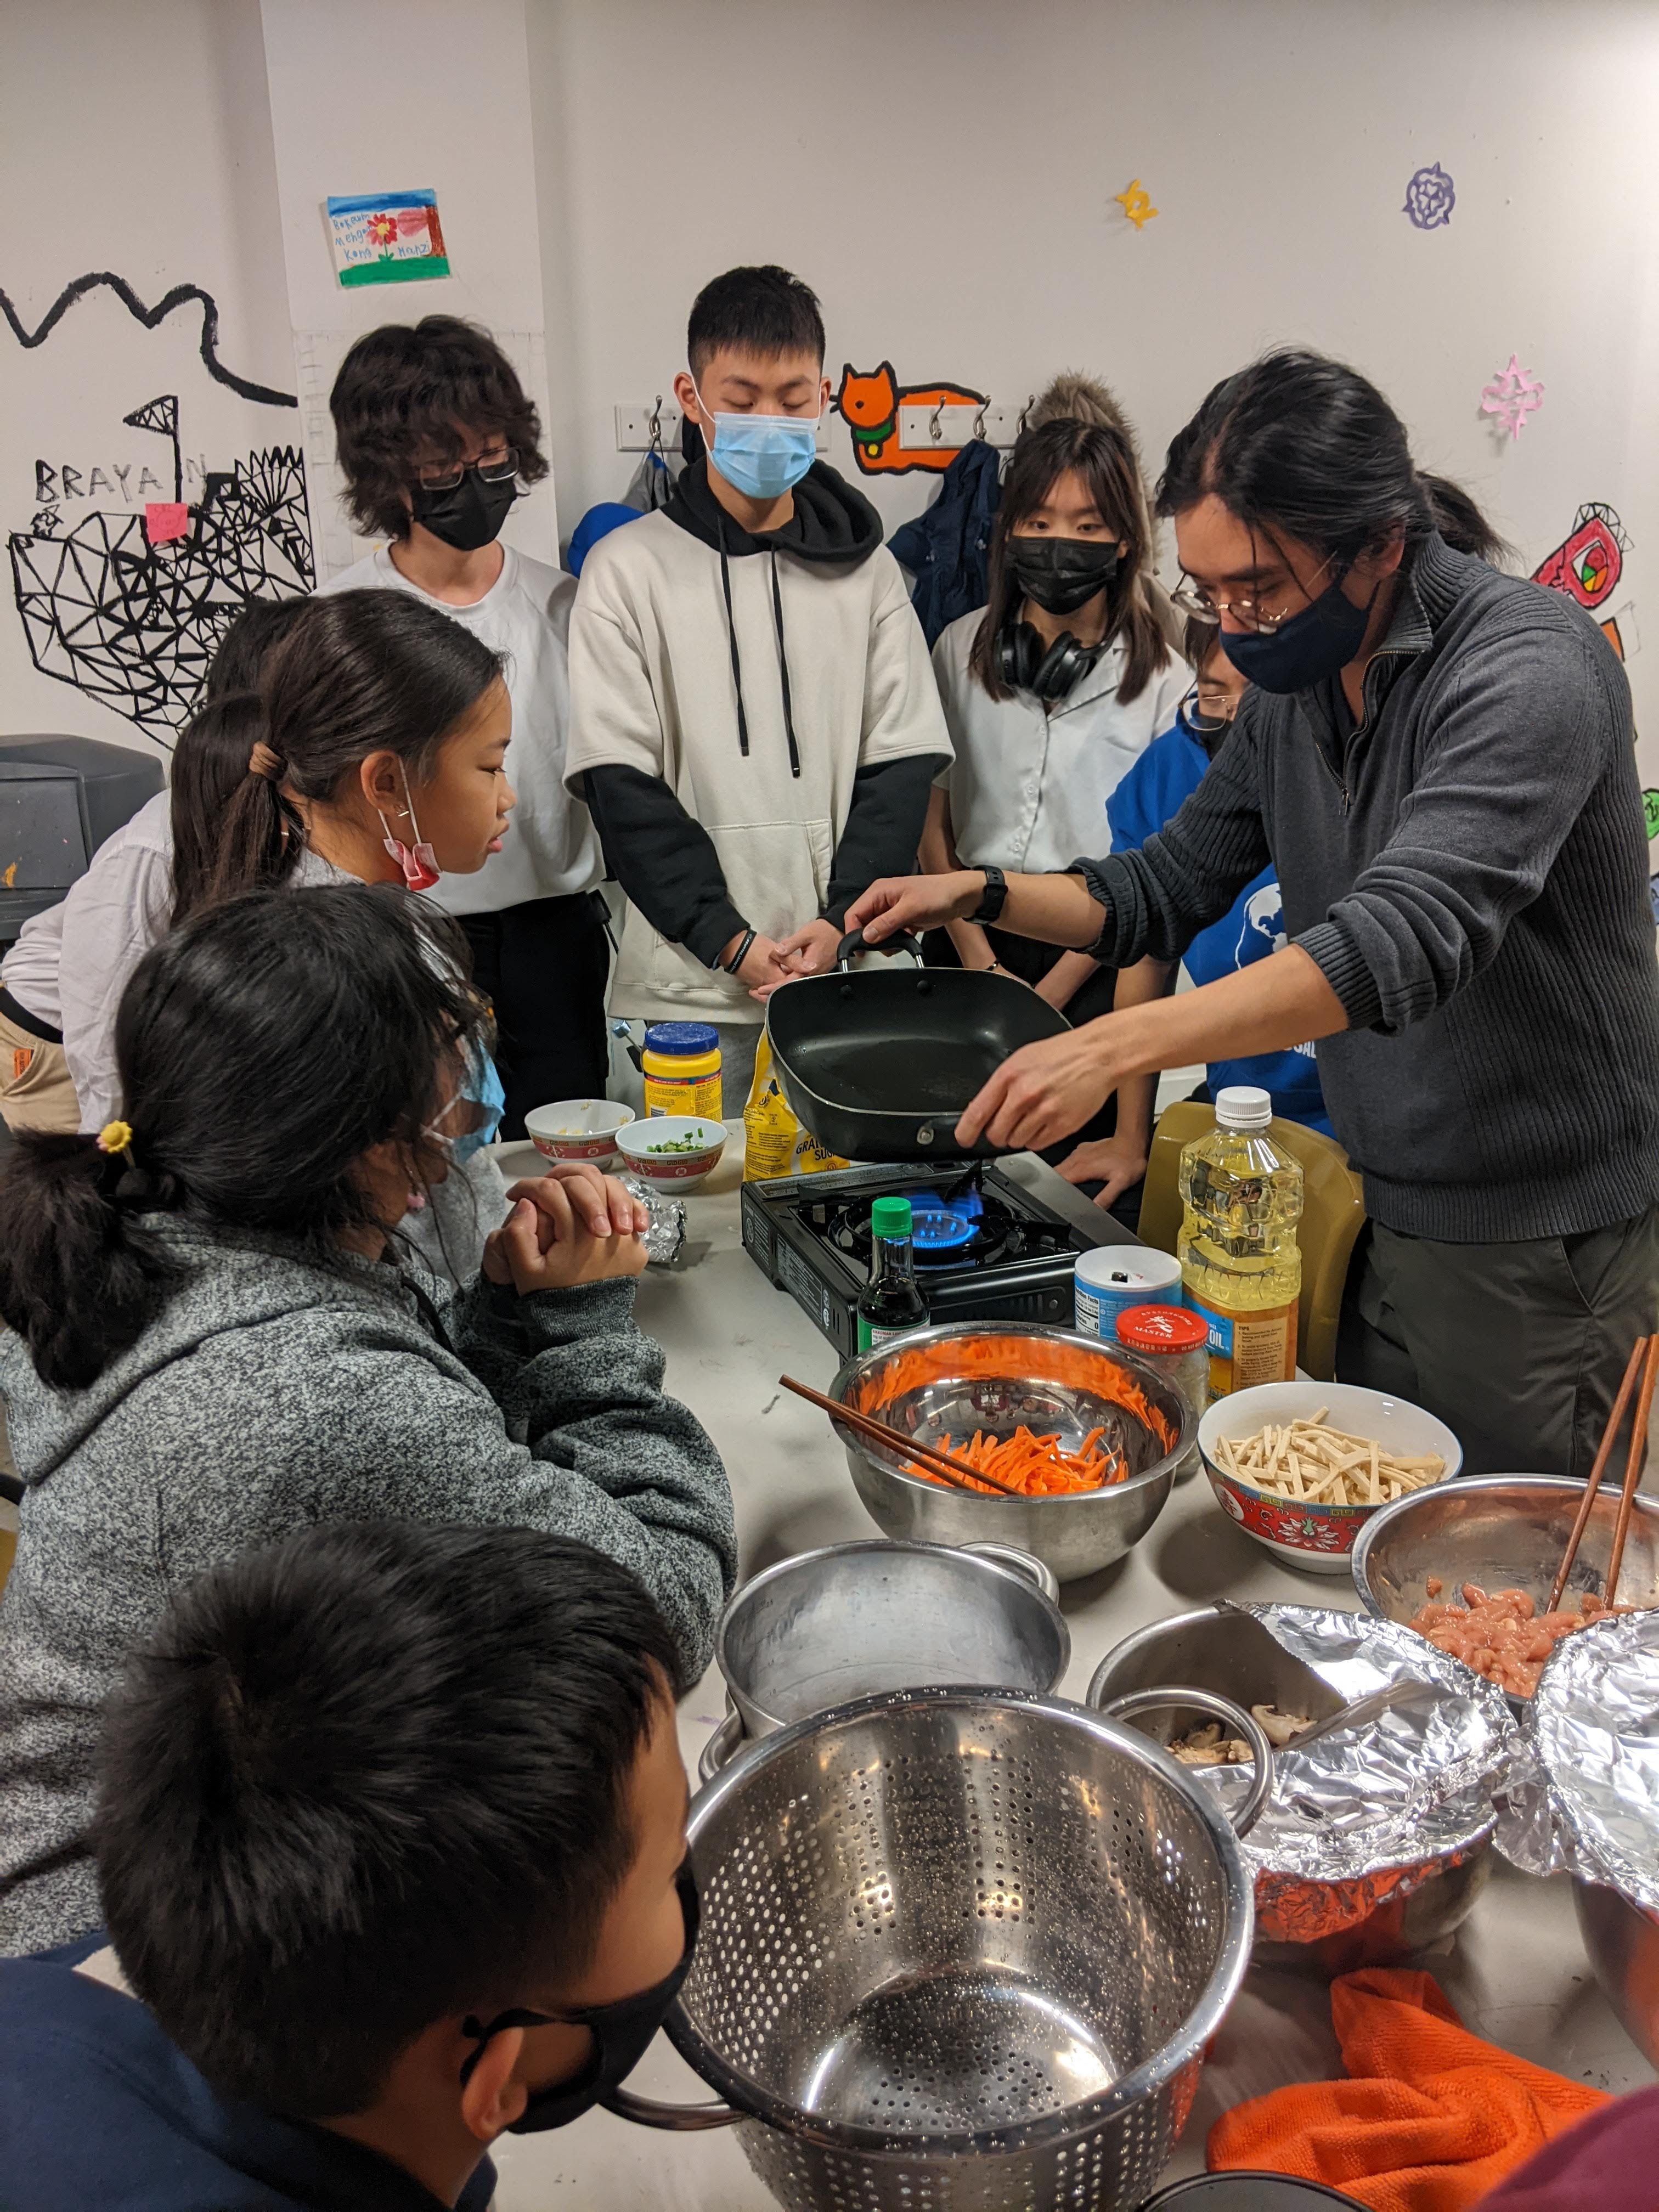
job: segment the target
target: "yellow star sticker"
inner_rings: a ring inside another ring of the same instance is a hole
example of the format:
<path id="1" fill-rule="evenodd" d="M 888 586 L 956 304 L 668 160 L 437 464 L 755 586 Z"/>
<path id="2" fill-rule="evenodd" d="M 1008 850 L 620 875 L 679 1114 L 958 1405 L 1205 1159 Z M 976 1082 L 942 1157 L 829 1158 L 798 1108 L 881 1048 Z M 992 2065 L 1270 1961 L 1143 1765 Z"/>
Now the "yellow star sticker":
<path id="1" fill-rule="evenodd" d="M 1160 212 L 1152 203 L 1138 178 L 1132 180 L 1125 191 L 1113 197 L 1122 206 L 1126 216 L 1138 229 Z"/>

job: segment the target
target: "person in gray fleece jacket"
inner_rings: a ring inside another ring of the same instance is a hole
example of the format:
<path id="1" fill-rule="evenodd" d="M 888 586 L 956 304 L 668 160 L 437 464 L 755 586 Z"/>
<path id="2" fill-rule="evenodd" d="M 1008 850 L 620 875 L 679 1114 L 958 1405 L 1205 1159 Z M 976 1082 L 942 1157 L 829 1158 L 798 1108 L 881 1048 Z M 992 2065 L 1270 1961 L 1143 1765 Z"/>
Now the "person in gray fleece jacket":
<path id="1" fill-rule="evenodd" d="M 0 1185 L 0 1382 L 24 1495 L 17 1556 L 0 1609 L 0 1953 L 36 1952 L 95 1929 L 102 1918 L 88 1841 L 101 1705 L 133 1641 L 154 1628 L 173 1593 L 214 1563 L 320 1520 L 375 1518 L 539 1528 L 583 1540 L 629 1567 L 664 1612 L 680 1653 L 682 1686 L 703 1671 L 736 1565 L 730 1492 L 716 1449 L 690 1413 L 661 1393 L 664 1354 L 631 1319 L 644 1208 L 591 1170 L 515 1187 L 508 1223 L 488 1242 L 482 1278 L 452 1297 L 387 1243 L 413 1190 L 437 1183 L 467 1142 L 457 1075 L 483 1030 L 483 1008 L 432 949 L 447 925 L 400 892 L 356 886 L 252 894 L 197 917 L 147 956 L 122 1000 L 117 1039 L 128 1119 L 92 1137 L 30 1137 Z"/>

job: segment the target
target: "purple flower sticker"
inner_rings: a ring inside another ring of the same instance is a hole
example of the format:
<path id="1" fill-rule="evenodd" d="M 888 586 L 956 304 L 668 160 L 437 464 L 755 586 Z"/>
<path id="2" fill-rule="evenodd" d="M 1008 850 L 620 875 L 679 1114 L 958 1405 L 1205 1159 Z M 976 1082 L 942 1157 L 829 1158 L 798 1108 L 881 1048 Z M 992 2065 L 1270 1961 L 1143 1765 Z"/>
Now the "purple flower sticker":
<path id="1" fill-rule="evenodd" d="M 1448 224 L 1455 201 L 1454 180 L 1437 162 L 1417 171 L 1408 182 L 1403 210 L 1415 226 L 1423 229 L 1431 229 Z"/>

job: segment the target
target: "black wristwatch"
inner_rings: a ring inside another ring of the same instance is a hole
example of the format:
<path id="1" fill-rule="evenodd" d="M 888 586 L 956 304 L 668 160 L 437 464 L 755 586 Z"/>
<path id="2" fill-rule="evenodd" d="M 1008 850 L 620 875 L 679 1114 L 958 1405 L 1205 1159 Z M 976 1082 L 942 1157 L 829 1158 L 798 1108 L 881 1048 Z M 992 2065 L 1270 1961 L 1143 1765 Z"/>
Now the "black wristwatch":
<path id="1" fill-rule="evenodd" d="M 979 904 L 966 919 L 975 923 L 988 926 L 994 925 L 1000 916 L 1007 894 L 1007 884 L 1005 872 L 994 866 L 985 866 L 980 871 L 985 878 L 985 889 Z"/>

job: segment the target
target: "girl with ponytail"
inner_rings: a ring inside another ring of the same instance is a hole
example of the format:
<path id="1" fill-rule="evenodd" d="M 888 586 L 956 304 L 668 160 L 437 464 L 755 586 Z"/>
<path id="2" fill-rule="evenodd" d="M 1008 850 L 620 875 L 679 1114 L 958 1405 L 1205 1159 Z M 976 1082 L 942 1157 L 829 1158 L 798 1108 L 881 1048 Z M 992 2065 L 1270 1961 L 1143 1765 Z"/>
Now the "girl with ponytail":
<path id="1" fill-rule="evenodd" d="M 26 1134 L 0 1180 L 0 1377 L 24 1500 L 18 1553 L 0 1606 L 0 1680 L 27 1689 L 0 1703 L 0 1953 L 45 1948 L 99 1924 L 100 1907 L 87 1848 L 100 1705 L 131 1639 L 155 1624 L 173 1591 L 213 1564 L 318 1520 L 381 1518 L 558 1529 L 623 1560 L 653 1595 L 673 1627 L 688 1681 L 702 1673 L 733 1569 L 729 1493 L 715 1449 L 689 1413 L 661 1395 L 663 1354 L 631 1319 L 646 1212 L 621 1185 L 583 1167 L 515 1187 L 511 1212 L 485 1244 L 482 1274 L 443 1303 L 401 1261 L 398 1226 L 411 1192 L 442 1187 L 457 1145 L 457 1100 L 465 1066 L 490 1042 L 486 1009 L 461 977 L 454 925 L 393 887 L 353 884 L 258 891 L 201 911 L 144 957 L 123 997 L 115 1030 L 124 1114 L 97 1136 Z"/>

